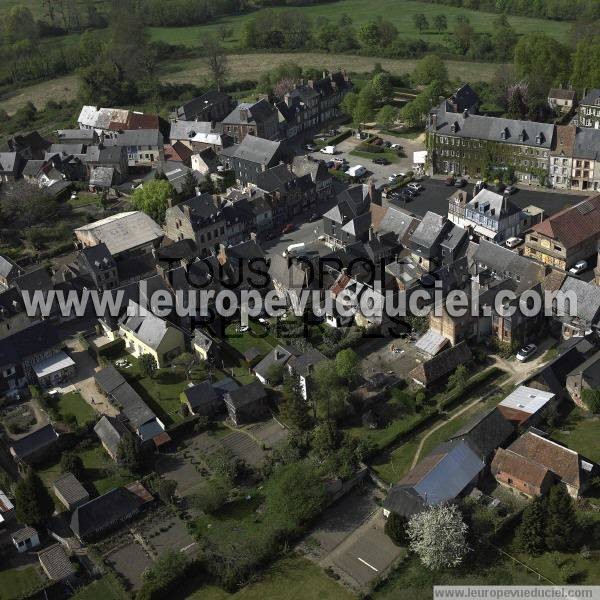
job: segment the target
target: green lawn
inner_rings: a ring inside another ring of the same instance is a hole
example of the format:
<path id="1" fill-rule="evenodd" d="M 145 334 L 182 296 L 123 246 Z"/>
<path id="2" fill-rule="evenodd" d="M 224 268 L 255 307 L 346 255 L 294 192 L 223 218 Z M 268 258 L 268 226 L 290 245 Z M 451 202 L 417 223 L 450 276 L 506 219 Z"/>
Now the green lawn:
<path id="1" fill-rule="evenodd" d="M 324 573 L 317 565 L 302 557 L 289 557 L 277 561 L 266 570 L 259 580 L 247 586 L 232 595 L 215 586 L 204 586 L 187 597 L 187 600 L 330 600 L 350 600 L 356 597 Z"/>
<path id="2" fill-rule="evenodd" d="M 565 422 L 557 426 L 551 434 L 552 438 L 566 445 L 594 462 L 600 462 L 600 446 L 599 442 L 600 426 L 600 417 L 594 417 L 587 412 L 579 408 L 575 408 L 570 414 Z"/>
<path id="3" fill-rule="evenodd" d="M 83 398 L 78 392 L 71 392 L 62 396 L 53 402 L 54 407 L 63 421 L 71 414 L 76 420 L 78 425 L 84 425 L 89 422 L 95 420 L 98 416 L 96 412 Z"/>
<path id="4" fill-rule="evenodd" d="M 42 581 L 38 570 L 33 566 L 28 566 L 21 569 L 13 569 L 0 571 L 0 600 L 10 600 L 27 596 L 38 588 Z"/>
<path id="5" fill-rule="evenodd" d="M 261 353 L 261 358 L 272 350 L 274 345 L 271 342 L 270 336 L 266 335 L 263 327 L 251 322 L 250 325 L 252 331 L 242 332 L 235 331 L 238 325 L 234 323 L 230 324 L 226 329 L 225 335 L 224 339 L 230 346 L 242 354 L 251 348 L 257 348 Z"/>
<path id="6" fill-rule="evenodd" d="M 457 15 L 467 16 L 476 32 L 492 32 L 495 14 L 430 3 L 424 3 L 412 0 L 372 0 L 368 2 L 361 0 L 338 0 L 340 1 L 306 6 L 299 9 L 316 24 L 327 18 L 335 21 L 344 13 L 348 14 L 357 28 L 365 22 L 381 17 L 392 22 L 398 30 L 401 38 L 417 39 L 421 38 L 432 43 L 444 43 L 445 33 L 440 34 L 431 27 L 434 17 L 439 14 L 446 15 L 450 33 Z M 240 36 L 244 23 L 255 16 L 256 12 L 251 12 L 242 15 L 225 17 L 206 25 L 179 27 L 151 28 L 151 38 L 174 44 L 182 44 L 190 46 L 198 45 L 202 34 L 213 33 L 223 24 L 233 30 L 232 36 L 225 41 L 225 45 L 232 48 L 240 47 Z M 549 35 L 561 40 L 566 40 L 570 27 L 570 23 L 508 15 L 508 20 L 519 34 L 543 31 Z M 431 28 L 421 33 L 414 27 L 413 16 L 418 13 L 426 14 Z M 269 7 L 269 10 L 278 11 L 290 10 L 290 7 Z"/>
<path id="7" fill-rule="evenodd" d="M 94 204 L 98 203 L 101 197 L 100 194 L 89 192 L 78 191 L 77 198 L 73 199 L 69 198 L 67 201 L 69 205 L 73 208 Z"/>
<path id="8" fill-rule="evenodd" d="M 385 158 L 392 163 L 398 162 L 399 158 L 395 152 L 391 151 L 386 151 L 379 153 L 373 153 L 364 151 L 356 150 L 351 150 L 350 154 L 357 157 L 363 158 L 369 161 L 372 161 L 378 158 Z"/>
<path id="9" fill-rule="evenodd" d="M 85 470 L 82 483 L 86 484 L 93 489 L 100 495 L 114 488 L 129 483 L 135 479 L 119 468 L 107 454 L 99 443 L 80 450 L 73 450 L 81 457 Z M 61 474 L 60 461 L 44 466 L 37 471 L 48 488 L 52 490 L 52 484 Z M 55 504 L 58 510 L 64 510 L 64 506 L 55 499 Z"/>
<path id="10" fill-rule="evenodd" d="M 126 600 L 130 597 L 124 590 L 114 575 L 108 573 L 98 580 L 84 587 L 80 588 L 72 598 L 75 600 Z"/>

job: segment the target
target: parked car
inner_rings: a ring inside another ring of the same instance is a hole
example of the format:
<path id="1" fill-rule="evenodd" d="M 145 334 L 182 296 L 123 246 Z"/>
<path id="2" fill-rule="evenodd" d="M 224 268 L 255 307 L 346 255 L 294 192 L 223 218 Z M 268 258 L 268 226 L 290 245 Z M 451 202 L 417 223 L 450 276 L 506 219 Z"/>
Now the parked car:
<path id="1" fill-rule="evenodd" d="M 327 154 L 332 155 L 336 154 L 336 147 L 333 145 L 329 145 L 322 148 L 321 148 L 320 152 L 324 154 Z"/>
<path id="2" fill-rule="evenodd" d="M 397 143 L 392 143 L 394 144 L 391 144 L 390 148 L 395 150 L 399 150 L 403 148 L 404 147 Z"/>
<path id="3" fill-rule="evenodd" d="M 391 148 L 392 143 L 388 141 L 384 141 L 383 146 L 386 148 Z"/>
<path id="4" fill-rule="evenodd" d="M 415 197 L 418 193 L 418 192 L 408 187 L 406 187 L 401 190 L 402 194 L 410 196 L 411 198 Z"/>
<path id="5" fill-rule="evenodd" d="M 289 223 L 285 225 L 284 225 L 281 231 L 281 234 L 284 235 L 289 233 L 295 229 L 294 225 Z"/>
<path id="6" fill-rule="evenodd" d="M 577 262 L 574 266 L 569 269 L 569 273 L 576 275 L 581 273 L 587 269 L 588 265 L 587 261 L 583 260 Z"/>
<path id="7" fill-rule="evenodd" d="M 312 213 L 309 219 L 309 222 L 314 222 L 320 219 L 322 217 L 317 213 Z"/>
<path id="8" fill-rule="evenodd" d="M 516 357 L 518 361 L 524 362 L 530 358 L 537 350 L 537 346 L 534 344 L 528 344 L 522 348 L 517 352 Z"/>
<path id="9" fill-rule="evenodd" d="M 337 129 L 330 129 L 328 133 L 330 137 L 333 136 L 337 135 L 341 132 Z"/>
<path id="10" fill-rule="evenodd" d="M 412 182 L 407 185 L 408 188 L 413 190 L 417 192 L 423 191 L 425 189 L 424 186 L 417 182 Z"/>
<path id="11" fill-rule="evenodd" d="M 450 175 L 445 178 L 445 185 L 450 186 L 454 185 L 455 181 L 455 179 L 453 175 Z"/>
<path id="12" fill-rule="evenodd" d="M 308 143 L 304 145 L 304 149 L 311 152 L 316 151 L 316 147 L 315 145 L 311 143 Z"/>
<path id="13" fill-rule="evenodd" d="M 523 241 L 524 240 L 518 237 L 511 237 L 506 240 L 505 245 L 509 248 L 514 248 L 520 245 Z"/>
<path id="14" fill-rule="evenodd" d="M 457 178 L 454 184 L 455 187 L 457 188 L 461 188 L 465 186 L 467 182 L 466 181 L 464 178 Z"/>
<path id="15" fill-rule="evenodd" d="M 360 165 L 356 165 L 354 166 L 349 168 L 346 172 L 348 176 L 356 178 L 361 177 L 367 173 L 367 169 L 364 166 Z"/>
<path id="16" fill-rule="evenodd" d="M 397 179 L 405 176 L 405 173 L 394 173 L 388 177 L 389 182 L 394 183 Z"/>
<path id="17" fill-rule="evenodd" d="M 508 185 L 504 190 L 504 194 L 507 195 L 511 195 L 517 192 L 518 190 L 518 188 L 517 187 L 513 185 Z"/>
<path id="18" fill-rule="evenodd" d="M 379 158 L 377 158 L 373 159 L 373 163 L 380 165 L 387 165 L 391 164 L 389 160 L 387 158 L 381 157 Z"/>

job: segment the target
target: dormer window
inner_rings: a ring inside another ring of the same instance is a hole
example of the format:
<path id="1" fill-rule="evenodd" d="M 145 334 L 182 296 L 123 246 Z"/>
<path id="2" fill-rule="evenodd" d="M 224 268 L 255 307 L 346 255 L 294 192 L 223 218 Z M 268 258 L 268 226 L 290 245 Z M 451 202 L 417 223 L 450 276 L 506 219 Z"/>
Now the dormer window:
<path id="1" fill-rule="evenodd" d="M 538 145 L 542 145 L 544 141 L 544 137 L 543 133 L 540 132 L 536 137 L 536 142 Z"/>
<path id="2" fill-rule="evenodd" d="M 451 124 L 451 129 L 452 133 L 457 133 L 455 132 L 459 131 L 459 125 L 457 121 L 456 121 Z"/>
<path id="3" fill-rule="evenodd" d="M 523 129 L 519 135 L 519 140 L 520 142 L 524 142 L 527 138 L 527 134 L 525 130 Z"/>
<path id="4" fill-rule="evenodd" d="M 502 129 L 500 133 L 500 137 L 502 140 L 506 140 L 508 137 L 508 127 L 507 129 L 506 127 Z"/>

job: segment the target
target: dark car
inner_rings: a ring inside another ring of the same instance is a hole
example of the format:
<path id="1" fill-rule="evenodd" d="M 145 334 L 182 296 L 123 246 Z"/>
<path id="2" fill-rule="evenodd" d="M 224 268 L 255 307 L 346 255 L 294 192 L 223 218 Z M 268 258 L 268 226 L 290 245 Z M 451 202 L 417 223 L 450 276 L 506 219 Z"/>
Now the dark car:
<path id="1" fill-rule="evenodd" d="M 410 196 L 412 198 L 418 194 L 418 192 L 407 187 L 406 187 L 401 190 L 401 194 Z"/>
<path id="2" fill-rule="evenodd" d="M 295 228 L 293 224 L 287 224 L 285 225 L 284 225 L 281 231 L 281 234 L 284 235 L 289 233 L 293 231 Z"/>
<path id="3" fill-rule="evenodd" d="M 457 188 L 461 188 L 465 186 L 467 182 L 466 181 L 466 180 L 462 178 L 457 178 L 454 184 L 454 186 Z"/>
<path id="4" fill-rule="evenodd" d="M 312 213 L 312 214 L 309 219 L 309 222 L 314 222 L 320 219 L 322 217 L 317 213 Z"/>
<path id="5" fill-rule="evenodd" d="M 387 158 L 381 157 L 379 158 L 377 158 L 373 159 L 373 163 L 380 165 L 387 165 L 391 164 L 389 160 Z"/>

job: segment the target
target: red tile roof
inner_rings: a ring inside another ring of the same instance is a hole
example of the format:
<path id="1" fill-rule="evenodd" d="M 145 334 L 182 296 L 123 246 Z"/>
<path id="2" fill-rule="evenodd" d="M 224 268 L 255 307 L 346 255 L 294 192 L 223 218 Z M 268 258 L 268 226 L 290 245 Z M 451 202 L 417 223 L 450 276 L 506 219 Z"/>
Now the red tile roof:
<path id="1" fill-rule="evenodd" d="M 565 209 L 553 215 L 532 227 L 533 231 L 557 241 L 567 248 L 575 246 L 590 238 L 600 237 L 600 194 L 584 200 L 576 205 Z"/>
<path id="2" fill-rule="evenodd" d="M 171 145 L 167 144 L 164 145 L 164 152 L 165 160 L 167 161 L 188 162 L 194 152 L 184 144 L 178 141 Z"/>
<path id="3" fill-rule="evenodd" d="M 540 488 L 549 472 L 549 469 L 525 457 L 511 451 L 499 448 L 494 457 L 491 464 L 491 472 L 495 475 L 501 472 L 505 473 L 513 478 L 529 484 L 534 487 Z"/>
<path id="4" fill-rule="evenodd" d="M 112 121 L 109 124 L 109 129 L 117 131 L 122 130 L 151 129 L 159 129 L 159 119 L 158 115 L 152 114 L 147 114 L 131 111 L 128 114 L 127 119 L 125 123 Z"/>

